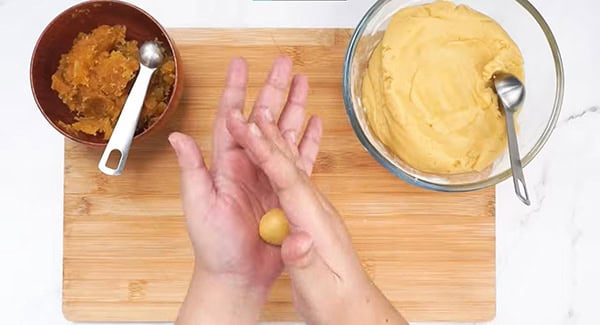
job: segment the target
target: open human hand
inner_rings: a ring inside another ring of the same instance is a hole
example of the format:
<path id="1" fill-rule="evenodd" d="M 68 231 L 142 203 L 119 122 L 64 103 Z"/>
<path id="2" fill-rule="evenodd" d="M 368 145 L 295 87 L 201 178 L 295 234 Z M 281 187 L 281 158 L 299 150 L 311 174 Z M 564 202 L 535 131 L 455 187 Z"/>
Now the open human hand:
<path id="1" fill-rule="evenodd" d="M 255 319 L 257 311 L 263 303 L 269 289 L 283 269 L 280 248 L 265 243 L 259 236 L 258 226 L 260 218 L 269 210 L 279 206 L 278 197 L 269 180 L 261 169 L 255 165 L 246 152 L 233 138 L 226 127 L 226 117 L 235 112 L 241 116 L 246 98 L 247 76 L 247 65 L 243 59 L 238 58 L 231 62 L 225 86 L 214 123 L 212 163 L 209 169 L 205 164 L 201 152 L 192 137 L 179 133 L 170 134 L 169 140 L 177 155 L 181 173 L 181 192 L 188 230 L 194 248 L 195 260 L 194 274 L 187 301 L 205 301 L 209 299 L 197 292 L 213 289 L 223 293 L 224 297 L 209 297 L 220 306 L 206 306 L 206 309 L 219 308 L 224 304 L 234 305 L 245 304 L 230 313 L 250 313 Z M 320 120 L 316 117 L 310 119 L 303 134 L 308 81 L 305 76 L 295 76 L 287 93 L 292 67 L 291 61 L 286 57 L 280 57 L 274 63 L 266 82 L 255 103 L 249 119 L 253 120 L 260 114 L 274 119 L 283 107 L 277 126 L 289 149 L 298 155 L 304 174 L 310 175 L 318 150 L 322 129 Z M 186 316 L 194 313 L 193 308 L 198 309 L 198 302 L 188 308 L 183 305 L 179 323 L 185 323 Z M 239 315 L 238 319 L 219 320 L 213 319 L 206 322 L 243 324 L 247 315 Z M 229 302 L 231 296 L 238 298 Z"/>

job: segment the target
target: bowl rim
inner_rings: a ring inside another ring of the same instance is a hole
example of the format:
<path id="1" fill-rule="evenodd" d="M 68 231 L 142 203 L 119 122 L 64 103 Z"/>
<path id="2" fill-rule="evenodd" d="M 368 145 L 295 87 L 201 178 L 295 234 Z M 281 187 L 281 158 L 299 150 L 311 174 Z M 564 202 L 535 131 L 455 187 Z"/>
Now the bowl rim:
<path id="1" fill-rule="evenodd" d="M 374 157 L 376 161 L 394 175 L 410 184 L 426 189 L 443 192 L 463 192 L 479 190 L 495 185 L 509 178 L 512 174 L 509 168 L 495 176 L 479 181 L 460 184 L 440 184 L 418 178 L 395 166 L 378 151 L 366 136 L 355 113 L 350 82 L 351 66 L 357 44 L 371 18 L 379 9 L 392 0 L 382 0 L 376 2 L 365 14 L 355 29 L 350 39 L 343 65 L 342 90 L 346 112 L 351 125 L 362 146 Z M 564 93 L 564 69 L 561 54 L 555 38 L 549 26 L 539 11 L 527 0 L 514 0 L 526 10 L 534 19 L 542 30 L 545 36 L 553 56 L 556 73 L 556 79 L 555 96 L 551 115 L 542 134 L 535 144 L 522 160 L 524 169 L 537 155 L 549 139 L 557 123 L 561 111 Z"/>
<path id="2" fill-rule="evenodd" d="M 30 88 L 36 104 L 39 110 L 52 127 L 65 137 L 73 141 L 93 147 L 103 148 L 107 145 L 108 141 L 102 143 L 85 140 L 75 136 L 67 132 L 58 126 L 47 114 L 42 104 L 39 100 L 34 84 L 33 71 L 34 65 L 41 41 L 50 29 L 57 22 L 59 18 L 77 9 L 99 3 L 106 3 L 120 5 L 130 8 L 140 13 L 150 20 L 161 32 L 164 35 L 173 56 L 175 65 L 175 76 L 174 81 L 165 110 L 161 113 L 152 125 L 133 137 L 133 141 L 138 140 L 146 135 L 154 129 L 156 125 L 160 123 L 168 112 L 174 109 L 173 105 L 176 101 L 176 91 L 182 82 L 178 76 L 181 72 L 178 51 L 173 40 L 164 27 L 151 15 L 146 11 L 135 5 L 121 0 L 88 0 L 71 6 L 63 10 L 59 13 L 47 24 L 39 35 L 34 46 L 30 59 L 29 70 Z"/>

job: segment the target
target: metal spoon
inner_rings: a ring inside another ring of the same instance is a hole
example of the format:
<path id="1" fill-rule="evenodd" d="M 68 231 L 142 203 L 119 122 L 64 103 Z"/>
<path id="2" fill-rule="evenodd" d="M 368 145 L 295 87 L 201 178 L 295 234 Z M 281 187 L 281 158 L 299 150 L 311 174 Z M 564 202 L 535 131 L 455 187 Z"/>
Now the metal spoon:
<path id="1" fill-rule="evenodd" d="M 518 146 L 514 122 L 514 113 L 517 112 L 525 98 L 525 88 L 521 81 L 513 75 L 502 73 L 496 73 L 493 78 L 495 89 L 502 107 L 505 113 L 506 121 L 508 143 L 510 160 L 515 191 L 520 200 L 527 205 L 531 205 L 528 195 L 522 168 Z"/>
<path id="2" fill-rule="evenodd" d="M 99 162 L 98 168 L 105 174 L 113 176 L 121 175 L 123 170 L 136 129 L 151 78 L 154 72 L 162 62 L 164 58 L 163 54 L 158 45 L 154 42 L 144 42 L 140 48 L 139 55 L 140 66 L 138 74 L 134 84 L 128 96 L 110 139 Z M 113 169 L 107 165 L 110 155 L 116 151 L 121 154 L 117 167 Z"/>

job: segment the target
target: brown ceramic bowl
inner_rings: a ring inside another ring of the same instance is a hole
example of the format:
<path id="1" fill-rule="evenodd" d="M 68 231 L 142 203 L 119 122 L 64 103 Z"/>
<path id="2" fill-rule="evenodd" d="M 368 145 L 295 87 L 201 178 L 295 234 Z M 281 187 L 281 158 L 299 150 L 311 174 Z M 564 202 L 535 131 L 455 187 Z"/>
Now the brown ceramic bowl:
<path id="1" fill-rule="evenodd" d="M 66 137 L 77 142 L 93 146 L 105 146 L 107 142 L 102 135 L 94 136 L 82 133 L 72 134 L 66 131 L 58 121 L 69 124 L 74 121 L 74 115 L 60 99 L 55 91 L 51 89 L 51 77 L 57 68 L 62 54 L 67 53 L 70 49 L 76 36 L 81 32 L 87 33 L 101 25 L 125 25 L 127 29 L 126 40 L 137 40 L 140 45 L 144 41 L 158 39 L 168 53 L 174 56 L 175 66 L 175 81 L 165 110 L 153 124 L 136 133 L 133 141 L 145 136 L 160 126 L 174 111 L 178 104 L 183 88 L 183 80 L 180 57 L 174 43 L 165 30 L 156 20 L 143 10 L 130 4 L 119 1 L 95 0 L 81 3 L 66 10 L 59 15 L 48 25 L 39 38 L 32 55 L 30 71 L 30 78 L 33 95 L 40 110 L 53 127 Z"/>

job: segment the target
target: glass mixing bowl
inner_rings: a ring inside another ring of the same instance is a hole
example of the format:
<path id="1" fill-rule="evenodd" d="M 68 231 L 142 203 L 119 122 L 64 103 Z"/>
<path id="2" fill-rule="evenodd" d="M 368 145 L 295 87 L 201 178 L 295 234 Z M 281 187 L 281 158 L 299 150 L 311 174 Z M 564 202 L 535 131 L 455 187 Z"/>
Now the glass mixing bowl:
<path id="1" fill-rule="evenodd" d="M 563 68 L 560 53 L 554 37 L 548 25 L 533 5 L 526 0 L 496 0 L 492 1 L 470 0 L 457 0 L 453 3 L 466 5 L 490 17 L 502 26 L 520 48 L 524 61 L 526 99 L 517 117 L 517 122 L 519 127 L 518 140 L 523 166 L 527 166 L 540 151 L 553 131 L 561 109 L 563 93 Z M 350 41 L 345 59 L 343 73 L 343 95 L 348 116 L 352 126 L 361 143 L 376 160 L 393 174 L 409 183 L 425 189 L 451 192 L 476 190 L 495 185 L 511 176 L 510 164 L 507 150 L 484 172 L 455 175 L 441 175 L 420 172 L 407 164 L 386 149 L 371 132 L 361 101 L 361 93 L 363 77 L 372 52 L 382 38 L 388 23 L 395 12 L 405 7 L 424 4 L 433 1 L 421 0 L 380 0 L 374 4 L 359 23 Z"/>

